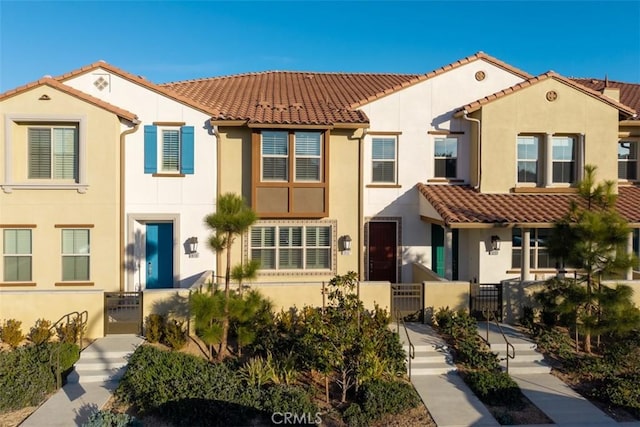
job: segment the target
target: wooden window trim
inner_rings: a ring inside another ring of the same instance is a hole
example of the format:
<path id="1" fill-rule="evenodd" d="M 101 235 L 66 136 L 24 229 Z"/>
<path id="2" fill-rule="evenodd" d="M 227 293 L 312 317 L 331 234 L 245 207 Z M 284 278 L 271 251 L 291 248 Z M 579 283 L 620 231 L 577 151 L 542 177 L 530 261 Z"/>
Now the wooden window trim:
<path id="1" fill-rule="evenodd" d="M 330 129 L 318 129 L 322 132 L 321 155 L 322 162 L 321 171 L 322 176 L 320 182 L 296 182 L 294 173 L 295 153 L 295 132 L 301 129 L 277 129 L 288 132 L 289 154 L 288 161 L 289 175 L 287 181 L 262 181 L 262 170 L 261 131 L 271 128 L 262 128 L 252 130 L 252 181 L 251 198 L 252 208 L 257 211 L 257 192 L 259 188 L 286 188 L 289 203 L 287 212 L 276 213 L 262 212 L 257 213 L 269 218 L 320 218 L 328 215 L 329 209 L 330 143 Z M 313 212 L 303 213 L 289 211 L 294 204 L 294 190 L 299 188 L 324 188 L 324 212 Z"/>
<path id="2" fill-rule="evenodd" d="M 186 125 L 186 122 L 171 122 L 167 121 L 167 122 L 166 122 L 159 121 L 151 123 L 155 126 L 159 126 L 176 127 L 181 127 Z"/>
<path id="3" fill-rule="evenodd" d="M 30 287 L 34 287 L 37 285 L 36 282 L 0 282 L 0 287 L 23 287 L 21 286 Z"/>
<path id="4" fill-rule="evenodd" d="M 54 228 L 74 228 L 72 229 L 80 228 L 78 229 L 87 228 L 93 228 L 96 226 L 93 224 L 56 224 L 55 223 Z"/>
<path id="5" fill-rule="evenodd" d="M 28 229 L 37 228 L 37 224 L 0 224 L 0 229 L 5 229 L 3 228 L 12 229 Z"/>
<path id="6" fill-rule="evenodd" d="M 428 131 L 427 134 L 432 135 L 442 136 L 451 135 L 463 135 L 466 133 L 463 131 L 458 131 L 438 130 L 434 130 L 432 131 Z"/>
<path id="7" fill-rule="evenodd" d="M 153 172 L 152 177 L 167 178 L 183 178 L 187 175 L 180 173 L 154 173 Z"/>
<path id="8" fill-rule="evenodd" d="M 369 188 L 402 188 L 402 185 L 398 184 L 368 184 L 364 187 Z"/>
<path id="9" fill-rule="evenodd" d="M 59 287 L 84 287 L 95 286 L 95 282 L 83 282 L 85 281 L 79 282 L 75 282 L 69 281 L 71 282 L 56 282 L 55 281 L 54 286 Z"/>

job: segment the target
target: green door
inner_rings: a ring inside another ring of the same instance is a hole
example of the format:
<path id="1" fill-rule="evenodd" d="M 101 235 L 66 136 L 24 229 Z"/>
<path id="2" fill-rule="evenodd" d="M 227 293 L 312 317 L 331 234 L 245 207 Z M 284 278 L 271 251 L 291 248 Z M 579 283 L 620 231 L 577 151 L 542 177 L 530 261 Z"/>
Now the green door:
<path id="1" fill-rule="evenodd" d="M 432 224 L 431 228 L 432 242 L 432 269 L 439 277 L 445 277 L 445 257 L 444 234 L 444 228 L 436 224 Z M 452 243 L 452 280 L 458 280 L 458 230 L 453 228 Z"/>

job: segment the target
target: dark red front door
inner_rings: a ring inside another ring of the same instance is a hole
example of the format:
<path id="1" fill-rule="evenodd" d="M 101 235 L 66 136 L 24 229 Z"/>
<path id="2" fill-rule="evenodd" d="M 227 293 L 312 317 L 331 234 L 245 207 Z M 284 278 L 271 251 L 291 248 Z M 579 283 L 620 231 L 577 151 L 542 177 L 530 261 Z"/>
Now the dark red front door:
<path id="1" fill-rule="evenodd" d="M 396 222 L 369 222 L 369 235 L 368 258 L 369 263 L 368 270 L 368 280 L 373 281 L 388 281 L 392 283 L 397 283 L 397 241 Z"/>

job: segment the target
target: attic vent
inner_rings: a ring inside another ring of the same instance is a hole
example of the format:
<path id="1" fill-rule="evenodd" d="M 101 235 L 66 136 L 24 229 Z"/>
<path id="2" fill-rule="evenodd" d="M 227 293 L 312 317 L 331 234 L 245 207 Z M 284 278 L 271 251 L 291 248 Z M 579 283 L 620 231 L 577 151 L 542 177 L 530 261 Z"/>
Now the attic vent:
<path id="1" fill-rule="evenodd" d="M 47 101 L 51 99 L 47 94 L 43 94 L 43 95 L 39 97 L 39 100 L 42 100 Z"/>
<path id="2" fill-rule="evenodd" d="M 311 74 L 307 74 L 303 77 L 306 79 L 313 79 L 314 76 Z"/>
<path id="3" fill-rule="evenodd" d="M 283 104 L 276 104 L 274 107 L 275 110 L 278 111 L 285 111 L 287 110 L 287 106 Z"/>
<path id="4" fill-rule="evenodd" d="M 94 82 L 94 86 L 100 91 L 104 90 L 105 88 L 109 86 L 109 84 L 107 80 L 102 76 L 98 77 Z"/>
<path id="5" fill-rule="evenodd" d="M 270 108 L 271 106 L 271 104 L 267 101 L 259 101 L 256 106 L 258 107 L 265 108 Z"/>
<path id="6" fill-rule="evenodd" d="M 298 102 L 294 103 L 293 102 L 290 106 L 291 109 L 298 110 L 302 110 L 303 106 L 302 107 L 302 103 Z"/>

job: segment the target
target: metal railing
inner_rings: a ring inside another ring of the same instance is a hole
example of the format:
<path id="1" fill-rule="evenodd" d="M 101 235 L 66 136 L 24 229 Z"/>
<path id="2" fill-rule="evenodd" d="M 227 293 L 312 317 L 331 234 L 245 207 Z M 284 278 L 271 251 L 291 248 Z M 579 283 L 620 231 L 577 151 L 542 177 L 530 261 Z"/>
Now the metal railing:
<path id="1" fill-rule="evenodd" d="M 486 308 L 488 309 L 482 310 L 486 320 L 486 342 L 489 343 L 489 326 L 491 319 L 492 314 L 496 325 L 502 336 L 505 342 L 506 356 L 506 372 L 509 373 L 509 359 L 515 359 L 515 347 L 510 343 L 505 334 L 497 318 L 494 313 L 492 309 Z"/>
<path id="2" fill-rule="evenodd" d="M 78 338 L 80 350 L 82 350 L 84 330 L 88 322 L 88 313 L 86 310 L 81 312 L 74 311 L 64 315 L 49 328 L 50 334 L 56 333 L 59 326 L 66 325 L 68 328 L 70 324 L 75 324 L 79 333 L 79 337 L 74 337 L 74 343 Z M 50 353 L 49 364 L 53 366 L 53 360 L 55 356 L 56 380 L 57 389 L 60 389 L 62 385 L 62 381 L 60 369 L 60 354 L 62 346 L 55 346 L 53 351 Z"/>
<path id="3" fill-rule="evenodd" d="M 415 347 L 411 341 L 404 319 L 400 314 L 400 310 L 396 310 L 396 332 L 399 336 L 400 321 L 401 322 L 406 336 L 409 349 L 408 354 L 408 374 L 410 380 L 411 378 L 411 364 L 412 364 L 411 360 L 415 358 Z"/>

